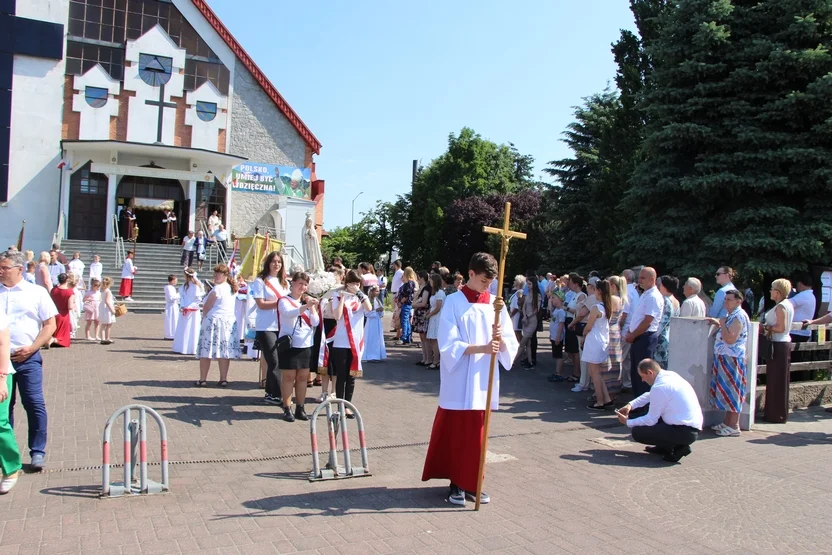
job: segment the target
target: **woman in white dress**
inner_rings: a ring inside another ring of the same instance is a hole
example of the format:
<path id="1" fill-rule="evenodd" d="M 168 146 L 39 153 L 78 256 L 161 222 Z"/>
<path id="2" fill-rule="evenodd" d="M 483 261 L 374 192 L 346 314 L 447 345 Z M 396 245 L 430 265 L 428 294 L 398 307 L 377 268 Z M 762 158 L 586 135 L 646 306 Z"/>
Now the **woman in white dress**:
<path id="1" fill-rule="evenodd" d="M 108 345 L 113 343 L 110 337 L 112 324 L 116 321 L 114 296 L 110 288 L 111 288 L 113 281 L 111 277 L 104 277 L 101 283 L 101 300 L 99 306 L 99 315 L 98 320 L 101 331 L 101 339 L 100 344 L 104 345 Z"/>
<path id="2" fill-rule="evenodd" d="M 429 351 L 432 356 L 431 363 L 426 367 L 430 370 L 438 370 L 440 362 L 440 353 L 438 343 L 438 335 L 440 314 L 446 295 L 443 289 L 442 277 L 438 274 L 433 274 L 430 276 L 431 282 L 431 289 L 433 293 L 429 300 L 428 327 L 426 336 L 429 344 Z"/>
<path id="3" fill-rule="evenodd" d="M 216 229 L 217 231 L 219 224 L 220 226 L 221 220 L 218 215 L 218 211 L 214 210 L 208 220 L 207 224 L 209 235 L 213 234 Z"/>
<path id="4" fill-rule="evenodd" d="M 582 362 L 588 363 L 589 369 L 589 374 L 595 390 L 595 403 L 589 403 L 588 408 L 596 410 L 604 410 L 613 406 L 613 402 L 605 384 L 602 373 L 608 369 L 610 363 L 608 350 L 609 346 L 609 315 L 612 311 L 613 303 L 609 283 L 603 280 L 595 283 L 595 297 L 597 301 L 590 310 L 589 318 L 584 332 L 585 340 L 581 357 Z"/>
<path id="5" fill-rule="evenodd" d="M 168 276 L 168 285 L 165 286 L 165 312 L 164 339 L 171 340 L 175 338 L 176 330 L 179 319 L 179 306 L 180 296 L 176 286 L 177 284 L 177 277 L 172 274 Z"/>
<path id="6" fill-rule="evenodd" d="M 231 359 L 241 359 L 241 351 L 237 328 L 235 309 L 237 287 L 235 282 L 231 280 L 229 268 L 222 263 L 214 267 L 214 287 L 204 299 L 202 311 L 203 316 L 199 338 L 198 352 L 200 375 L 196 385 L 202 387 L 206 386 L 208 374 L 212 360 L 217 360 L 220 372 L 220 380 L 217 385 L 221 387 L 228 387 L 227 376 Z"/>
<path id="7" fill-rule="evenodd" d="M 185 271 L 185 283 L 180 288 L 180 314 L 173 345 L 173 351 L 182 354 L 195 355 L 197 351 L 201 321 L 200 303 L 204 294 L 204 289 L 201 283 L 197 280 L 195 271 L 188 267 Z"/>
<path id="8" fill-rule="evenodd" d="M 384 310 L 380 295 L 380 287 L 374 286 L 369 289 L 368 294 L 373 310 L 366 314 L 365 333 L 365 346 L 362 358 L 362 361 L 377 362 L 387 359 L 383 333 L 383 316 Z"/>

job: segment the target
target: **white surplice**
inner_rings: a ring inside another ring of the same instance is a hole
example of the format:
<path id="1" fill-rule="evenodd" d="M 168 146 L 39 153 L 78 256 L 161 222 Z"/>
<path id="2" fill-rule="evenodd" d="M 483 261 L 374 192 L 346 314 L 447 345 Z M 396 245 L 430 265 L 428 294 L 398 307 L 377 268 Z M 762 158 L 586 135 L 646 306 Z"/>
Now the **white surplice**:
<path id="1" fill-rule="evenodd" d="M 440 315 L 438 341 L 441 354 L 440 367 L 440 392 L 439 407 L 449 410 L 485 410 L 486 405 L 490 359 L 490 355 L 481 354 L 465 355 L 465 351 L 469 345 L 485 345 L 491 341 L 495 314 L 493 306 L 494 296 L 488 293 L 488 303 L 470 303 L 462 291 L 449 295 L 445 300 Z M 518 350 L 518 345 L 507 310 L 503 307 L 500 322 L 505 349 L 500 351 L 497 361 L 505 368 L 510 368 Z M 499 404 L 499 368 L 495 368 L 491 409 L 496 410 Z"/>
<path id="2" fill-rule="evenodd" d="M 169 284 L 165 286 L 165 312 L 164 339 L 174 339 L 179 319 L 180 311 L 179 305 L 180 295 L 175 286 Z"/>
<path id="3" fill-rule="evenodd" d="M 197 286 L 190 282 L 189 287 L 181 286 L 179 291 L 181 311 L 188 310 L 180 314 L 173 345 L 173 351 L 178 353 L 194 355 L 197 353 L 201 323 L 201 314 L 200 303 L 205 291 L 201 285 Z"/>
<path id="4" fill-rule="evenodd" d="M 378 361 L 387 359 L 383 333 L 383 313 L 376 312 L 376 309 L 384 307 L 377 296 L 373 301 L 373 311 L 366 314 L 367 320 L 365 324 L 365 343 L 362 361 Z"/>
<path id="5" fill-rule="evenodd" d="M 235 316 L 237 324 L 238 334 L 239 335 L 238 339 L 242 341 L 244 339 L 247 328 L 248 328 L 247 309 L 249 295 L 248 293 L 250 288 L 247 284 L 245 288 L 240 288 L 236 294 L 235 307 Z"/>

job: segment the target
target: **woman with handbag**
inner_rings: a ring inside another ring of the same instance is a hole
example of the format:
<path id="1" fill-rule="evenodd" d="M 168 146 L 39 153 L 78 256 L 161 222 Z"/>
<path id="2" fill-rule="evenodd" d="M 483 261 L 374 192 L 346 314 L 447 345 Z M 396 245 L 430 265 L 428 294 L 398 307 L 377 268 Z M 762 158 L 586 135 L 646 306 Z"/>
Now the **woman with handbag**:
<path id="1" fill-rule="evenodd" d="M 366 313 L 372 311 L 372 306 L 368 298 L 361 290 L 361 279 L 357 272 L 349 270 L 345 278 L 345 288 L 334 295 L 332 299 L 332 306 L 334 318 L 337 322 L 331 354 L 331 358 L 337 379 L 335 389 L 337 398 L 351 401 L 353 396 L 355 384 L 355 378 L 362 375 L 361 359 L 363 352 L 364 317 Z M 354 418 L 352 412 L 347 410 L 347 418 Z"/>
<path id="2" fill-rule="evenodd" d="M 194 251 L 196 254 L 198 262 L 198 271 L 202 271 L 203 262 L 205 261 L 206 257 L 206 240 L 204 234 L 201 230 L 197 232 L 196 238 L 194 242 Z"/>
<path id="3" fill-rule="evenodd" d="M 281 406 L 282 401 L 278 371 L 278 356 L 277 345 L 280 326 L 279 317 L 277 309 L 278 301 L 288 293 L 288 284 L 282 258 L 279 252 L 273 251 L 265 257 L 261 271 L 251 287 L 253 297 L 257 307 L 255 318 L 255 342 L 266 364 L 266 377 L 264 403 Z"/>
<path id="4" fill-rule="evenodd" d="M 292 275 L 290 292 L 277 303 L 281 325 L 278 341 L 278 354 L 281 377 L 281 386 L 285 421 L 290 422 L 297 420 L 308 421 L 304 406 L 308 384 L 308 380 L 315 329 L 321 323 L 317 308 L 320 301 L 306 293 L 310 277 L 304 272 L 296 272 Z M 295 395 L 295 413 L 291 411 L 292 392 L 294 388 Z"/>
<path id="5" fill-rule="evenodd" d="M 241 352 L 235 312 L 236 293 L 237 287 L 235 282 L 231 280 L 229 268 L 222 263 L 214 267 L 214 287 L 204 299 L 202 311 L 203 315 L 199 339 L 198 355 L 200 368 L 200 376 L 196 386 L 205 387 L 208 373 L 210 369 L 211 360 L 217 360 L 220 371 L 220 380 L 217 385 L 221 387 L 228 387 L 227 377 L 231 359 L 241 359 Z"/>

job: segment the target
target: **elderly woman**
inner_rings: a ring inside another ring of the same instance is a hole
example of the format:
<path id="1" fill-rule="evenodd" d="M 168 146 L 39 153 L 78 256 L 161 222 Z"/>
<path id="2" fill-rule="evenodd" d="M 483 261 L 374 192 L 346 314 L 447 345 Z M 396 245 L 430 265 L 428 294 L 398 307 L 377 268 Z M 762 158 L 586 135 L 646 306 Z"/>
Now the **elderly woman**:
<path id="1" fill-rule="evenodd" d="M 771 423 L 786 423 L 788 414 L 790 371 L 790 359 L 791 339 L 790 335 L 794 314 L 794 309 L 788 298 L 792 288 L 790 281 L 782 278 L 774 281 L 771 286 L 770 297 L 777 305 L 765 314 L 765 321 L 764 330 L 772 345 L 771 355 L 766 366 L 766 391 L 764 411 L 764 420 Z"/>
<path id="2" fill-rule="evenodd" d="M 718 327 L 714 349 L 713 375 L 710 387 L 711 404 L 715 409 L 725 411 L 724 422 L 711 427 L 719 437 L 736 437 L 740 435 L 739 419 L 747 391 L 748 374 L 746 360 L 746 347 L 749 328 L 749 317 L 742 308 L 743 294 L 737 290 L 727 291 L 724 297 L 724 306 L 729 314 L 719 319 L 709 318 L 710 322 Z"/>
<path id="3" fill-rule="evenodd" d="M 661 368 L 666 369 L 669 356 L 669 341 L 670 321 L 672 317 L 678 314 L 674 306 L 673 301 L 678 304 L 674 296 L 678 287 L 678 279 L 674 277 L 665 275 L 660 277 L 658 281 L 658 288 L 664 299 L 664 304 L 661 318 L 659 324 L 657 345 L 654 354 L 654 358 Z"/>
<path id="4" fill-rule="evenodd" d="M 702 289 L 701 281 L 697 278 L 691 277 L 686 282 L 683 288 L 685 299 L 680 308 L 680 316 L 691 318 L 704 318 L 708 312 L 705 304 L 699 296 Z"/>

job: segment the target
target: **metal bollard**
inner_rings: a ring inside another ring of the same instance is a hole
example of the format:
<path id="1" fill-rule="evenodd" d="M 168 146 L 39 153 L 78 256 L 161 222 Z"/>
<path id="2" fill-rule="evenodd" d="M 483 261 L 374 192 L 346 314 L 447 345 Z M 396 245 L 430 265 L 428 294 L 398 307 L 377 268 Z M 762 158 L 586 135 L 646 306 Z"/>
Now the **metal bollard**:
<path id="1" fill-rule="evenodd" d="M 117 497 L 127 494 L 148 494 L 169 491 L 167 440 L 166 428 L 161 416 L 152 408 L 142 405 L 128 405 L 112 413 L 104 428 L 102 449 L 103 455 L 101 497 Z M 120 415 L 124 415 L 123 428 L 124 454 L 124 480 L 122 484 L 110 484 L 110 458 L 111 432 L 114 424 Z M 161 484 L 148 480 L 147 457 L 147 413 L 151 414 L 159 428 L 161 447 Z M 131 421 L 131 410 L 139 410 L 139 419 Z M 138 481 L 135 472 L 137 463 L 139 471 Z"/>
<path id="2" fill-rule="evenodd" d="M 309 480 L 313 481 L 370 476 L 366 442 L 363 420 L 359 412 L 353 404 L 342 399 L 328 399 L 320 404 L 310 416 L 310 428 L 313 462 L 313 466 Z M 352 465 L 349 448 L 349 436 L 347 428 L 346 408 L 350 408 L 355 416 L 356 423 L 358 428 L 362 467 L 356 467 Z M 325 468 L 321 470 L 319 458 L 317 434 L 317 420 L 320 413 L 325 410 L 330 449 L 328 462 Z M 344 467 L 338 465 L 337 444 L 337 435 L 339 427 L 341 432 L 344 461 Z M 333 411 L 332 404 L 338 404 L 337 412 Z"/>

